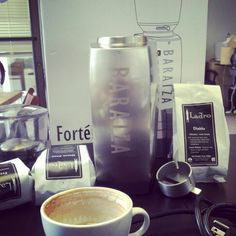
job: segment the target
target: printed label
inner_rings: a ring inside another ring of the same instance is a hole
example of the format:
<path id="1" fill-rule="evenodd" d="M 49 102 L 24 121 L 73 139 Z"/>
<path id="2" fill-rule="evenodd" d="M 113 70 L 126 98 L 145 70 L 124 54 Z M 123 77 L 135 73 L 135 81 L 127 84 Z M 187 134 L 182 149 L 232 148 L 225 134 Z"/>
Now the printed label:
<path id="1" fill-rule="evenodd" d="M 20 198 L 21 196 L 21 187 L 19 178 L 15 165 L 12 163 L 7 163 L 5 164 L 0 164 L 0 201 L 5 201 L 13 199 Z"/>
<path id="2" fill-rule="evenodd" d="M 110 97 L 109 101 L 109 120 L 111 121 L 111 125 L 110 146 L 111 154 L 117 154 L 131 151 L 130 150 L 131 136 L 129 126 L 130 120 L 132 117 L 130 110 L 130 107 L 132 99 L 130 95 L 131 84 L 126 82 L 129 80 L 130 74 L 130 69 L 125 67 L 123 68 L 113 68 L 112 73 L 112 79 L 110 83 L 109 90 Z"/>
<path id="3" fill-rule="evenodd" d="M 77 145 L 53 145 L 49 150 L 47 153 L 46 164 L 46 178 L 47 180 L 54 179 L 63 179 L 78 178 L 82 178 L 82 173 L 81 156 L 79 150 L 79 146 Z"/>
<path id="4" fill-rule="evenodd" d="M 173 35 L 173 37 L 166 38 L 162 40 L 158 39 L 157 44 L 157 56 L 159 72 L 160 82 L 159 97 L 158 102 L 159 100 L 159 106 L 161 110 L 166 109 L 171 109 L 173 105 L 173 83 L 180 83 L 182 78 L 182 45 L 181 38 L 177 35 Z"/>
<path id="5" fill-rule="evenodd" d="M 182 109 L 184 120 L 183 118 L 184 126 L 184 131 L 185 153 L 185 160 L 193 166 L 202 166 L 204 165 L 213 166 L 218 164 L 218 156 L 216 139 L 215 126 L 214 112 L 213 103 L 201 103 L 195 104 L 182 105 Z"/>

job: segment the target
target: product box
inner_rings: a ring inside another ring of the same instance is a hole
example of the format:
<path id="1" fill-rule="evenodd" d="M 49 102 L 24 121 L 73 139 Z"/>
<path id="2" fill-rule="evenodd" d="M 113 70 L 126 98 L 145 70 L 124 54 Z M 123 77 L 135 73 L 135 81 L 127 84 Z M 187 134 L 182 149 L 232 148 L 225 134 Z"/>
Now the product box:
<path id="1" fill-rule="evenodd" d="M 231 35 L 228 42 L 227 42 L 226 46 L 220 48 L 220 64 L 223 65 L 231 65 L 231 63 L 230 59 L 233 53 L 235 48 L 236 48 L 236 37 L 235 35 Z"/>
<path id="2" fill-rule="evenodd" d="M 228 46 L 234 48 L 236 48 L 236 35 L 231 35 L 230 39 L 228 43 Z"/>
<path id="3" fill-rule="evenodd" d="M 234 48 L 230 47 L 221 47 L 220 54 L 220 64 L 223 65 L 231 65 L 230 59 L 234 51 Z"/>
<path id="4" fill-rule="evenodd" d="M 99 36 L 127 36 L 135 34 L 145 34 L 149 39 L 151 46 L 153 59 L 152 66 L 153 78 L 157 80 L 159 88 L 159 109 L 167 109 L 172 107 L 173 87 L 173 82 L 197 82 L 202 83 L 204 79 L 206 43 L 208 1 L 202 0 L 121 0 L 85 0 L 39 0 L 40 8 L 41 26 L 47 94 L 47 101 L 50 117 L 50 138 L 53 145 L 64 144 L 92 143 L 92 131 L 89 86 L 89 60 L 90 46 Z"/>

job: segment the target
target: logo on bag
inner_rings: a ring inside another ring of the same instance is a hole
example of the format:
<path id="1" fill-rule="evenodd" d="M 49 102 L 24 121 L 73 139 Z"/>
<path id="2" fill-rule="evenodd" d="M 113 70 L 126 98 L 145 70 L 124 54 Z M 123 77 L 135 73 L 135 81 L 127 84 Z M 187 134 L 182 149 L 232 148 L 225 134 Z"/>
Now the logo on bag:
<path id="1" fill-rule="evenodd" d="M 6 163 L 4 164 L 0 164 L 0 201 L 6 201 L 12 199 L 20 198 L 21 196 L 21 188 L 19 176 L 15 166 L 13 163 Z"/>
<path id="2" fill-rule="evenodd" d="M 109 103 L 109 108 L 110 106 L 109 112 L 112 130 L 110 138 L 111 143 L 110 148 L 111 146 L 111 153 L 114 154 L 130 151 L 130 135 L 129 130 L 130 116 L 131 116 L 129 111 L 130 99 L 129 95 L 130 87 L 126 80 L 129 75 L 129 68 L 115 68 L 113 72 L 113 78 L 114 78 L 110 84 L 110 93 L 111 97 Z"/>
<path id="3" fill-rule="evenodd" d="M 82 165 L 80 152 L 78 146 L 79 145 L 75 145 L 71 144 L 72 145 L 52 145 L 48 152 L 47 151 L 46 166 L 46 179 L 48 180 L 53 179 L 57 179 L 82 178 Z"/>
<path id="4" fill-rule="evenodd" d="M 214 166 L 218 164 L 218 156 L 216 139 L 214 115 L 214 108 L 213 103 L 209 102 L 209 103 L 182 104 L 183 123 L 184 131 L 185 155 L 186 161 L 193 166 L 199 166 L 203 165 Z"/>
<path id="5" fill-rule="evenodd" d="M 186 122 L 190 122 L 190 119 L 211 119 L 212 117 L 212 115 L 210 113 L 206 113 L 206 114 L 203 112 L 196 112 L 190 111 L 187 109 L 186 108 L 185 113 Z"/>

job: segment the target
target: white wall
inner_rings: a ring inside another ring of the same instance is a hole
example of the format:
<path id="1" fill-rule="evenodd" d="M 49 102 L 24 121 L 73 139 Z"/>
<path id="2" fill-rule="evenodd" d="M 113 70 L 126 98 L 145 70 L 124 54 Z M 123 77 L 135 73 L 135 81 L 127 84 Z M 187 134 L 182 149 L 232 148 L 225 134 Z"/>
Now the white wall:
<path id="1" fill-rule="evenodd" d="M 219 42 L 223 41 L 226 37 L 227 33 L 236 34 L 236 0 L 209 0 L 208 11 L 208 19 L 207 40 L 207 44 L 206 59 L 208 60 L 214 57 L 214 46 L 215 42 Z"/>

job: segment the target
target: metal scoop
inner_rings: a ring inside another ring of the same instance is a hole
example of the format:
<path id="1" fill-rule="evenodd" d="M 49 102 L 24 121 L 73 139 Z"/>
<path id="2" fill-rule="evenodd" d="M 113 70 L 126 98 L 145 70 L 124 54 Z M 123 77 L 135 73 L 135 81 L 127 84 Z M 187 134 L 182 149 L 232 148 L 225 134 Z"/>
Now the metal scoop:
<path id="1" fill-rule="evenodd" d="M 185 195 L 191 192 L 197 195 L 201 193 L 201 189 L 195 187 L 195 182 L 193 178 L 193 175 L 191 166 L 186 162 L 182 162 L 178 161 L 177 166 L 175 161 L 171 161 L 161 166 L 157 172 L 156 177 L 159 184 L 160 188 L 164 195 L 165 195 L 169 197 L 180 197 Z"/>

